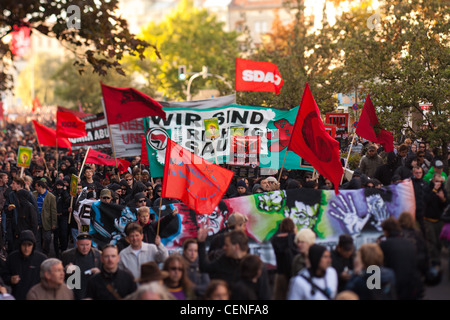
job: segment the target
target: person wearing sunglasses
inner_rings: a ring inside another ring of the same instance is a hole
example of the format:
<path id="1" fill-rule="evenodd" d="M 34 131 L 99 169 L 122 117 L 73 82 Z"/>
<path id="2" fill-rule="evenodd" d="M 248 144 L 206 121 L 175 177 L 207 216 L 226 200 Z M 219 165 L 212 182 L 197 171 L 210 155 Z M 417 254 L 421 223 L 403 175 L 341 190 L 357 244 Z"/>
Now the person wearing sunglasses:
<path id="1" fill-rule="evenodd" d="M 133 188 L 134 180 L 133 175 L 130 173 L 126 173 L 124 178 L 126 182 L 129 189 L 132 189 Z"/>
<path id="2" fill-rule="evenodd" d="M 146 188 L 145 193 L 146 191 L 147 197 L 151 202 L 154 196 L 153 194 L 153 190 L 154 190 L 152 185 L 151 182 L 146 182 L 145 184 Z"/>
<path id="3" fill-rule="evenodd" d="M 150 205 L 150 201 L 149 200 L 144 192 L 140 192 L 136 194 L 135 193 L 134 200 L 134 204 L 137 209 L 144 206 L 148 206 Z"/>
<path id="4" fill-rule="evenodd" d="M 103 189 L 100 194 L 100 201 L 103 203 L 111 203 L 112 195 L 111 196 L 111 191 L 108 189 Z"/>
<path id="5" fill-rule="evenodd" d="M 174 295 L 177 300 L 195 300 L 196 298 L 194 291 L 194 285 L 187 275 L 186 265 L 182 256 L 178 253 L 173 253 L 166 259 L 163 266 L 163 270 L 167 271 L 170 275 L 164 280 L 164 284 L 168 287 L 169 291 Z"/>
<path id="6" fill-rule="evenodd" d="M 180 203 L 181 201 L 177 199 L 169 198 L 163 198 L 162 195 L 162 185 L 158 184 L 154 186 L 154 190 L 153 192 L 154 196 L 152 200 L 153 200 L 152 206 L 155 207 L 153 206 L 167 205 L 176 203 Z"/>

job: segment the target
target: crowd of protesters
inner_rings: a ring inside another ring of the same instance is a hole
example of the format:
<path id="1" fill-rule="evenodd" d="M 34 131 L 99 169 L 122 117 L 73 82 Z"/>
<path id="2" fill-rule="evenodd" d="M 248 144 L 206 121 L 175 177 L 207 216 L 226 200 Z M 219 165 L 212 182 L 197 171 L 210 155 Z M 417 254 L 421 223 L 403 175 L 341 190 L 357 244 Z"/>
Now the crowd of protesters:
<path id="1" fill-rule="evenodd" d="M 395 146 L 394 152 L 387 153 L 379 145 L 355 140 L 355 149 L 362 157 L 350 180 L 345 178 L 339 189 L 379 188 L 411 178 L 414 187 L 416 214 L 404 213 L 397 219 L 390 217 L 383 222 L 383 236 L 377 242 L 356 248 L 350 235 L 341 235 L 338 245 L 331 250 L 316 242 L 316 234 L 310 229 L 297 230 L 292 220 L 285 218 L 271 241 L 276 259 L 275 277 L 271 277 L 268 269 L 260 256 L 250 253 L 245 216 L 235 213 L 228 218 L 227 230 L 215 236 L 208 253 L 206 248 L 207 226 L 200 226 L 197 237 L 186 240 L 178 252 L 168 252 L 156 231 L 148 209 L 169 199 L 161 199 L 162 182 L 160 177 L 151 177 L 148 166 L 141 165 L 139 157 L 128 158 L 131 164 L 125 173 L 119 174 L 115 167 L 87 164 L 80 170 L 85 154 L 84 149 L 73 151 L 38 146 L 31 127 L 9 124 L 0 134 L 0 199 L 1 219 L 0 242 L 0 298 L 16 300 L 32 299 L 155 300 L 261 300 L 386 299 L 422 299 L 425 285 L 439 278 L 442 246 L 448 244 L 440 235 L 449 213 L 448 198 L 450 184 L 447 178 L 448 161 L 429 149 L 426 143 L 407 139 Z M 139 219 L 126 225 L 126 243 L 124 247 L 109 244 L 101 248 L 94 248 L 90 233 L 81 232 L 72 214 L 84 189 L 88 198 L 104 202 L 125 205 L 136 210 Z M 332 182 L 311 171 L 283 169 L 279 176 L 235 177 L 223 198 L 231 198 L 279 190 L 308 188 L 334 190 Z M 19 145 L 33 147 L 31 166 L 27 168 L 17 168 L 17 154 Z M 369 266 L 379 266 L 382 288 L 371 289 L 366 286 L 369 275 L 365 272 Z M 69 194 L 72 173 L 80 178 L 76 197 Z M 81 272 L 81 285 L 69 287 L 69 282 L 77 267 Z"/>

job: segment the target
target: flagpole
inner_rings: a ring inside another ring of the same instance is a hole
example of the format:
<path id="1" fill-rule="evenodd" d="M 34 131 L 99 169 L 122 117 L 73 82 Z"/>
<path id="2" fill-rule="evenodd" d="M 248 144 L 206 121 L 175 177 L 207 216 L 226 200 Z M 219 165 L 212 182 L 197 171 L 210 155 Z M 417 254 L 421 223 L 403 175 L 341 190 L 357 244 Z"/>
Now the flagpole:
<path id="1" fill-rule="evenodd" d="M 80 179 L 83 168 L 85 164 L 86 159 L 90 149 L 92 148 L 89 146 L 84 158 L 84 159 L 80 168 L 78 176 L 78 180 Z"/>
<path id="2" fill-rule="evenodd" d="M 43 153 L 42 149 L 40 144 L 38 135 L 34 125 L 33 126 L 34 130 L 35 128 L 36 138 L 38 143 L 38 147 L 39 147 L 41 153 Z M 47 171 L 49 171 L 45 160 L 45 154 L 43 158 L 44 164 L 45 166 Z"/>
<path id="3" fill-rule="evenodd" d="M 349 158 L 351 153 L 352 148 L 356 134 L 355 132 L 353 135 L 353 136 L 351 144 L 349 150 L 347 158 L 345 163 L 343 175 L 342 174 L 340 185 L 342 185 L 343 181 L 346 171 L 348 163 Z"/>
<path id="4" fill-rule="evenodd" d="M 58 151 L 58 137 L 56 132 L 56 168 L 57 174 L 59 170 L 58 169 L 58 162 L 59 158 Z"/>
<path id="5" fill-rule="evenodd" d="M 110 126 L 108 120 L 103 98 L 101 98 L 102 105 L 106 121 L 108 127 L 110 140 L 114 157 L 115 162 L 115 166 L 117 170 L 118 183 L 120 183 L 120 177 L 119 170 L 117 162 L 113 140 L 113 139 Z"/>
<path id="6" fill-rule="evenodd" d="M 86 153 L 83 161 L 78 174 L 77 181 L 77 185 L 80 180 L 81 175 L 86 159 L 90 149 L 92 148 L 90 147 L 88 147 L 88 149 Z M 70 224 L 71 220 L 72 210 L 73 202 L 73 198 L 75 198 L 71 195 L 70 211 L 69 214 L 68 224 Z"/>
<path id="7" fill-rule="evenodd" d="M 282 166 L 279 173 L 278 182 L 279 183 L 281 179 L 282 172 L 284 167 L 287 154 L 288 150 L 286 148 L 286 152 L 283 160 Z"/>

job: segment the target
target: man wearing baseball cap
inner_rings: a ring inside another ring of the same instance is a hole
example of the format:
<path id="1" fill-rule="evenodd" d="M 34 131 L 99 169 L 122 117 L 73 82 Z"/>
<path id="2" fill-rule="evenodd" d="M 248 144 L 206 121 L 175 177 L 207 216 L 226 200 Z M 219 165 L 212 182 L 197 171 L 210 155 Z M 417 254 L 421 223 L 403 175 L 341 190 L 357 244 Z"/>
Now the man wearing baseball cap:
<path id="1" fill-rule="evenodd" d="M 100 261 L 101 252 L 92 246 L 92 238 L 90 234 L 86 232 L 82 232 L 77 235 L 76 247 L 67 250 L 62 253 L 62 259 L 63 265 L 66 271 L 67 278 L 70 278 L 70 274 L 75 273 L 75 267 L 80 268 L 81 274 L 81 281 L 79 289 L 76 287 L 73 289 L 76 301 L 86 297 L 87 282 L 91 275 L 99 273 L 101 268 L 101 259 Z"/>
<path id="2" fill-rule="evenodd" d="M 111 203 L 112 195 L 111 196 L 111 191 L 108 189 L 102 189 L 101 193 L 100 194 L 100 201 L 104 203 Z"/>
<path id="3" fill-rule="evenodd" d="M 427 182 L 429 184 L 431 180 L 436 173 L 441 175 L 444 179 L 444 183 L 447 179 L 447 175 L 444 171 L 444 165 L 442 161 L 438 159 L 436 160 L 435 160 L 432 166 L 429 170 L 427 174 L 423 177 L 423 180 Z"/>

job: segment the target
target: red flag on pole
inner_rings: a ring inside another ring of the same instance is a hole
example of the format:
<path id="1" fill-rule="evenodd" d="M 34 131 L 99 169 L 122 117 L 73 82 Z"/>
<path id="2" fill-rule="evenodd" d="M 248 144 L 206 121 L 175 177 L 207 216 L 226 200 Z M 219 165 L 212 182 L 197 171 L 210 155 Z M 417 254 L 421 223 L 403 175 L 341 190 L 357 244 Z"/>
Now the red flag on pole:
<path id="1" fill-rule="evenodd" d="M 67 148 L 71 151 L 71 143 L 67 138 L 63 137 L 57 137 L 56 130 L 45 126 L 34 120 L 32 120 L 37 135 L 38 141 L 39 144 L 45 146 Z M 56 140 L 58 141 L 58 145 L 56 145 Z"/>
<path id="2" fill-rule="evenodd" d="M 104 165 L 112 166 L 116 166 L 115 158 L 106 154 L 96 151 L 91 148 L 89 148 L 89 150 L 87 154 L 86 153 L 85 163 Z M 126 160 L 121 159 L 117 159 L 117 163 L 120 175 L 121 174 L 128 170 L 129 165 L 130 167 L 130 162 Z"/>
<path id="3" fill-rule="evenodd" d="M 57 120 L 57 125 L 56 132 L 59 137 L 74 138 L 83 137 L 87 135 L 85 127 L 86 122 L 80 119 L 74 114 L 69 112 L 58 111 L 56 116 Z"/>
<path id="4" fill-rule="evenodd" d="M 394 151 L 393 142 L 394 141 L 393 136 L 391 132 L 384 129 L 380 126 L 374 107 L 369 95 L 367 95 L 363 108 L 361 115 L 358 122 L 355 133 L 361 137 L 367 140 L 372 142 L 381 144 L 384 148 L 386 152 L 390 152 Z"/>
<path id="5" fill-rule="evenodd" d="M 248 91 L 271 92 L 279 94 L 284 82 L 280 74 L 276 65 L 270 62 L 264 62 L 247 60 L 239 58 L 236 58 L 235 88 L 236 91 Z"/>
<path id="6" fill-rule="evenodd" d="M 20 57 L 25 55 L 30 47 L 31 47 L 31 30 L 29 27 L 25 26 L 19 26 L 15 25 L 13 26 L 13 30 L 11 33 L 11 38 L 10 49 L 13 54 Z"/>
<path id="7" fill-rule="evenodd" d="M 56 111 L 69 112 L 73 114 L 79 118 L 81 119 L 88 116 L 93 115 L 90 113 L 86 113 L 81 110 L 81 112 L 73 109 L 67 108 L 60 106 L 58 106 Z"/>
<path id="8" fill-rule="evenodd" d="M 145 136 L 142 136 L 141 153 L 141 164 L 145 165 L 149 165 L 148 153 L 147 152 L 146 140 Z"/>
<path id="9" fill-rule="evenodd" d="M 162 197 L 179 199 L 198 214 L 211 214 L 218 204 L 227 190 L 234 174 L 233 172 L 210 162 L 186 150 L 170 139 L 168 139 L 166 150 L 165 165 L 162 190 Z"/>
<path id="10" fill-rule="evenodd" d="M 307 161 L 322 175 L 334 184 L 336 195 L 338 192 L 338 188 L 343 172 L 342 165 L 340 161 L 339 148 L 339 143 L 328 134 L 321 119 L 320 112 L 311 92 L 308 82 L 306 83 L 301 102 L 292 133 L 288 148 Z"/>
<path id="11" fill-rule="evenodd" d="M 165 120 L 166 119 L 166 115 L 162 108 L 161 104 L 155 100 L 133 88 L 118 88 L 105 85 L 101 83 L 105 111 L 107 116 L 107 120 L 110 125 L 132 120 L 138 118 L 153 116 L 159 116 Z"/>
<path id="12" fill-rule="evenodd" d="M 33 114 L 36 110 L 36 109 L 41 107 L 41 105 L 38 98 L 36 97 L 35 97 L 32 102 L 32 110 Z"/>

